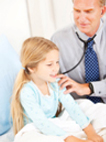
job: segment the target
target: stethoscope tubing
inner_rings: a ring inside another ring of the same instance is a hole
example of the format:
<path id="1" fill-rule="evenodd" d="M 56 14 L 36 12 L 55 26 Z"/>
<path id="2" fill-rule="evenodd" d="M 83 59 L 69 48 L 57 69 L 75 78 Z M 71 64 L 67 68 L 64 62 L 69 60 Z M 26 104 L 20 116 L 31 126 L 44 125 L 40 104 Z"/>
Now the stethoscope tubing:
<path id="1" fill-rule="evenodd" d="M 81 40 L 84 44 L 84 51 L 82 56 L 81 57 L 81 58 L 75 66 L 68 70 L 64 72 L 61 73 L 64 74 L 71 72 L 73 70 L 80 64 L 84 57 L 86 52 L 88 43 L 93 40 L 96 36 L 96 33 L 89 41 L 85 41 L 80 38 L 77 32 L 76 33 L 76 34 L 79 40 Z"/>

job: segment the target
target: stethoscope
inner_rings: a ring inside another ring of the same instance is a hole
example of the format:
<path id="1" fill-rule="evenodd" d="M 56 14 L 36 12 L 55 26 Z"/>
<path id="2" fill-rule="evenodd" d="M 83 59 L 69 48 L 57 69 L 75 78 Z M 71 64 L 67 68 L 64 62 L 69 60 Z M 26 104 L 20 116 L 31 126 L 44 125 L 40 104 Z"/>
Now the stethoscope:
<path id="1" fill-rule="evenodd" d="M 68 73 L 72 71 L 80 64 L 84 57 L 86 52 L 88 43 L 92 41 L 96 36 L 96 34 L 91 38 L 90 39 L 86 41 L 86 40 L 81 39 L 77 32 L 78 31 L 75 32 L 79 40 L 83 42 L 84 44 L 84 50 L 83 55 L 82 55 L 80 60 L 79 60 L 77 64 L 70 69 L 64 72 L 61 73 L 64 74 Z M 98 32 L 101 30 L 104 24 L 103 23 L 102 25 Z M 104 23 L 104 19 L 103 22 Z"/>
<path id="2" fill-rule="evenodd" d="M 76 33 L 76 34 L 79 40 L 83 42 L 84 44 L 84 51 L 82 56 L 81 57 L 81 58 L 75 66 L 68 70 L 64 72 L 61 73 L 64 74 L 65 74 L 72 71 L 73 70 L 80 64 L 85 55 L 85 51 L 86 53 L 88 43 L 92 41 L 96 36 L 96 34 L 91 38 L 89 39 L 91 40 L 84 41 L 86 40 L 82 40 L 79 36 L 77 32 Z"/>

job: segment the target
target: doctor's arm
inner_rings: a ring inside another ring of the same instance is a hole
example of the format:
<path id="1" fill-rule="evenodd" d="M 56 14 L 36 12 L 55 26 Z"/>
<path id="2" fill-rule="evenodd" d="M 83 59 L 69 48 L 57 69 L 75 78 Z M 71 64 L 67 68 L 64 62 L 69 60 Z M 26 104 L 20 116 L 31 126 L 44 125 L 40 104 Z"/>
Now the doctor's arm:
<path id="1" fill-rule="evenodd" d="M 61 91 L 64 87 L 66 87 L 66 91 L 64 91 L 64 94 L 75 92 L 76 93 L 80 96 L 86 95 L 90 95 L 91 93 L 91 91 L 89 87 L 89 83 L 86 83 L 82 84 L 78 83 L 70 78 L 62 74 L 61 74 L 57 76 L 59 77 L 57 78 L 61 78 L 61 80 L 59 80 L 58 85 L 62 87 L 60 87 Z"/>
<path id="2" fill-rule="evenodd" d="M 94 93 L 92 94 L 92 92 L 90 88 L 89 87 L 89 83 L 84 83 L 82 84 L 77 82 L 66 76 L 62 74 L 58 75 L 58 78 L 62 78 L 61 79 L 58 83 L 59 87 L 61 84 L 61 88 L 59 89 L 63 89 L 65 87 L 68 89 L 63 93 L 65 94 L 73 92 L 77 93 L 79 96 L 90 95 L 91 95 L 91 94 L 94 96 L 100 96 L 105 97 L 106 91 L 106 79 L 100 81 L 92 82 L 91 83 L 93 87 Z"/>

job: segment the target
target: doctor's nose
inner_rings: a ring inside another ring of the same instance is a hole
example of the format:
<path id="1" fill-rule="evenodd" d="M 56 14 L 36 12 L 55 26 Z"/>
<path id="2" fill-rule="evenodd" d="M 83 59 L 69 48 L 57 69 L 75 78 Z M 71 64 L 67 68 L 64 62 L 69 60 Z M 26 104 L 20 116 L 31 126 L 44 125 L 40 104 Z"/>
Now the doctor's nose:
<path id="1" fill-rule="evenodd" d="M 79 16 L 78 20 L 80 21 L 78 22 L 82 22 L 81 23 L 86 21 L 86 15 L 84 13 L 80 13 Z"/>

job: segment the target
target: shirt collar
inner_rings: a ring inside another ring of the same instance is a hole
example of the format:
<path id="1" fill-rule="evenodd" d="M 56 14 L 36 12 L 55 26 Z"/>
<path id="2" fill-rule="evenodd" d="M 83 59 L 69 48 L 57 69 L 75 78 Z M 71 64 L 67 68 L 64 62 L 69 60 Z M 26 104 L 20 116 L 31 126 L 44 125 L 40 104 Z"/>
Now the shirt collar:
<path id="1" fill-rule="evenodd" d="M 97 32 L 96 31 L 96 36 L 94 40 L 97 45 L 100 45 L 101 36 L 104 24 L 103 20 L 101 19 L 99 28 Z"/>
<path id="2" fill-rule="evenodd" d="M 97 32 L 96 33 L 96 38 L 95 36 L 94 40 L 96 44 L 100 44 L 100 39 L 102 31 L 103 27 L 102 29 L 103 25 L 103 20 L 101 18 L 100 25 Z M 75 28 L 75 32 L 77 32 L 78 33 L 80 38 L 86 41 L 86 39 L 87 41 L 89 37 L 85 34 L 80 31 L 76 26 Z M 81 44 L 83 45 L 83 43 Z M 82 47 L 83 47 L 84 46 L 82 46 Z"/>

